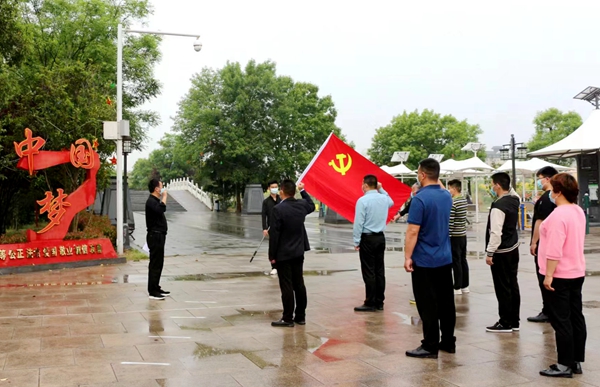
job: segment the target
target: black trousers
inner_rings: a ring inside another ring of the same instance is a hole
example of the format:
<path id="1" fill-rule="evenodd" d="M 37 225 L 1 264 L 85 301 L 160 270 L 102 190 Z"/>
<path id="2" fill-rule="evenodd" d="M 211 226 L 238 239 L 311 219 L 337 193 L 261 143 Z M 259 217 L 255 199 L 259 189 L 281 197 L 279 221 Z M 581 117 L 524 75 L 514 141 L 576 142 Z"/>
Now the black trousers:
<path id="1" fill-rule="evenodd" d="M 585 345 L 587 336 L 587 332 L 585 318 L 582 312 L 582 288 L 584 281 L 584 277 L 573 279 L 564 279 L 554 278 L 552 282 L 553 291 L 548 291 L 547 296 L 548 306 L 550 313 L 550 321 L 555 331 L 556 342 L 559 364 L 571 367 L 574 362 L 583 362 L 585 359 Z"/>
<path id="2" fill-rule="evenodd" d="M 536 271 L 536 275 L 542 298 L 543 307 L 541 312 L 547 316 L 548 316 L 550 312 L 547 303 L 546 299 L 548 291 L 545 288 L 543 284 L 544 280 L 544 276 L 539 273 L 539 271 L 538 256 L 537 256 L 539 248 L 539 241 L 538 244 L 538 248 L 536 248 L 534 259 Z"/>
<path id="3" fill-rule="evenodd" d="M 281 291 L 281 296 L 283 307 L 283 314 L 282 319 L 289 322 L 295 319 L 296 321 L 305 320 L 305 313 L 307 305 L 307 295 L 303 277 L 303 268 L 304 256 L 301 257 L 282 261 L 277 261 L 278 278 Z"/>
<path id="4" fill-rule="evenodd" d="M 422 346 L 426 351 L 437 353 L 440 345 L 440 329 L 441 331 L 441 342 L 445 345 L 454 345 L 455 341 L 454 332 L 456 320 L 456 315 L 452 276 L 452 265 L 448 265 L 435 268 L 430 268 L 420 267 L 413 263 L 412 283 L 417 309 L 423 324 L 423 335 Z"/>
<path id="5" fill-rule="evenodd" d="M 164 264 L 164 250 L 166 238 L 166 234 L 159 232 L 148 232 L 146 241 L 150 251 L 148 278 L 148 293 L 151 295 L 155 295 L 159 294 L 160 288 L 160 280 Z"/>
<path id="6" fill-rule="evenodd" d="M 384 256 L 386 245 L 385 237 L 382 232 L 377 234 L 362 234 L 361 239 L 359 253 L 362 274 L 365 285 L 365 295 L 364 305 L 371 306 L 382 306 L 385 298 L 384 294 L 386 285 L 385 274 Z"/>
<path id="7" fill-rule="evenodd" d="M 462 236 L 460 237 L 450 237 L 453 263 L 452 265 L 454 277 L 454 289 L 461 289 L 469 287 L 469 266 L 466 258 L 467 250 L 467 236 Z"/>
<path id="8" fill-rule="evenodd" d="M 495 291 L 499 306 L 499 320 L 501 324 L 507 327 L 518 326 L 520 322 L 520 292 L 517 278 L 519 259 L 519 253 L 518 248 L 510 252 L 494 254 L 491 269 Z"/>

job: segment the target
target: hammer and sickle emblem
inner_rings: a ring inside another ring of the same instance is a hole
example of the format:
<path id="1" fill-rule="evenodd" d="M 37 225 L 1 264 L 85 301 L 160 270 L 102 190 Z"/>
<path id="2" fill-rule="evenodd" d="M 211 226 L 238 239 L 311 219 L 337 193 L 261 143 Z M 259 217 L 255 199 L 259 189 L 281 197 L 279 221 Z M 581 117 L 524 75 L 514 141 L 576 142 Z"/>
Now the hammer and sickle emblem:
<path id="1" fill-rule="evenodd" d="M 336 165 L 335 161 L 331 160 L 328 165 L 332 167 L 337 172 L 344 176 L 349 169 L 351 168 L 352 164 L 352 159 L 350 155 L 348 154 L 337 154 L 336 157 L 340 166 Z M 348 162 L 346 164 L 345 161 L 346 158 L 348 158 Z"/>

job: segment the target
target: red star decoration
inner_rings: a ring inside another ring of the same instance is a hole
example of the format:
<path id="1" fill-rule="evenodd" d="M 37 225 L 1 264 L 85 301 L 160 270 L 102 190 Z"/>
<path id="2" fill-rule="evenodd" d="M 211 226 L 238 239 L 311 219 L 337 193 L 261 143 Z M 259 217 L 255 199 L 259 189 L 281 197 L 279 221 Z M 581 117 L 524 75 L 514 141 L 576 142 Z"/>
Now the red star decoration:
<path id="1" fill-rule="evenodd" d="M 112 105 L 112 101 L 109 96 L 108 98 L 107 96 L 106 101 L 106 102 L 108 105 Z"/>
<path id="2" fill-rule="evenodd" d="M 98 146 L 99 148 L 99 143 L 97 139 L 94 139 L 93 142 L 92 147 L 97 150 Z"/>
<path id="3" fill-rule="evenodd" d="M 110 161 L 112 165 L 116 165 L 117 164 L 117 160 L 115 156 L 113 156 L 110 160 Z"/>

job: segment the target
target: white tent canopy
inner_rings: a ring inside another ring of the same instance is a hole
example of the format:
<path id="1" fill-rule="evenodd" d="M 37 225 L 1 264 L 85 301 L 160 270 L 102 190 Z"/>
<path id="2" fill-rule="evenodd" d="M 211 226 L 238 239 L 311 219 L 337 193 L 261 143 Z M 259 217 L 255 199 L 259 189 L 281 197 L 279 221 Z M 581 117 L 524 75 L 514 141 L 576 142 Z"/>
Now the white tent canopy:
<path id="1" fill-rule="evenodd" d="M 538 158 L 533 158 L 525 161 L 517 160 L 515 163 L 516 171 L 522 174 L 535 174 L 539 170 L 544 167 L 549 166 L 554 167 L 558 171 L 565 171 L 573 169 L 571 168 L 555 164 L 542 160 Z M 507 160 L 502 166 L 497 169 L 499 171 L 509 172 L 512 171 L 512 160 Z"/>
<path id="2" fill-rule="evenodd" d="M 416 174 L 403 164 L 399 164 L 397 165 L 392 167 L 386 166 L 382 166 L 381 169 L 391 175 L 396 176 L 415 176 Z"/>
<path id="3" fill-rule="evenodd" d="M 600 149 L 600 110 L 594 110 L 586 121 L 581 126 L 568 136 L 554 144 L 540 150 L 528 153 L 530 156 L 543 157 L 573 157 L 580 154 L 589 153 L 597 153 Z"/>

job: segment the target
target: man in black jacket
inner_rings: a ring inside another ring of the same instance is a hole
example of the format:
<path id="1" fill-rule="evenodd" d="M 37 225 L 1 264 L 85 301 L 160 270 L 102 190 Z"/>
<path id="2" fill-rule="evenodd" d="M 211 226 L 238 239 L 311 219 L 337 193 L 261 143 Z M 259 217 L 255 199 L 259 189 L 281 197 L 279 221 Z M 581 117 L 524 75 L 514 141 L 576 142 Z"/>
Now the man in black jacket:
<path id="1" fill-rule="evenodd" d="M 306 290 L 303 279 L 303 272 L 304 252 L 310 250 L 307 234 L 304 225 L 305 217 L 316 209 L 310 197 L 304 190 L 304 183 L 298 183 L 298 188 L 302 197 L 300 200 L 295 199 L 296 185 L 292 180 L 283 180 L 280 189 L 281 203 L 273 208 L 269 234 L 269 259 L 272 263 L 277 265 L 279 282 L 282 295 L 283 315 L 281 319 L 270 324 L 275 327 L 293 327 L 295 322 L 300 325 L 305 325 L 305 312 L 307 304 Z"/>
<path id="2" fill-rule="evenodd" d="M 159 284 L 164 262 L 164 252 L 167 230 L 167 222 L 165 217 L 167 197 L 167 193 L 162 184 L 158 179 L 153 179 L 147 184 L 150 194 L 145 205 L 145 214 L 147 230 L 147 235 L 146 242 L 150 251 L 148 278 L 148 291 L 150 299 L 159 300 L 163 300 L 171 293 L 161 289 Z"/>
<path id="3" fill-rule="evenodd" d="M 281 198 L 278 194 L 279 190 L 278 183 L 276 180 L 268 181 L 269 196 L 263 200 L 262 211 L 262 218 L 263 236 L 266 237 L 269 235 L 269 228 L 271 220 L 272 215 L 272 211 L 275 206 L 281 202 Z M 274 264 L 272 262 L 270 275 L 277 275 L 277 270 Z"/>
<path id="4" fill-rule="evenodd" d="M 495 324 L 486 328 L 487 332 L 494 332 L 507 333 L 519 330 L 520 326 L 519 312 L 520 308 L 520 292 L 517 278 L 519 259 L 519 233 L 517 227 L 520 198 L 510 187 L 510 178 L 507 173 L 499 172 L 491 176 L 493 185 L 490 192 L 498 199 L 492 204 L 488 220 L 486 235 L 486 263 L 491 266 L 494 288 L 499 306 L 499 321 Z"/>

